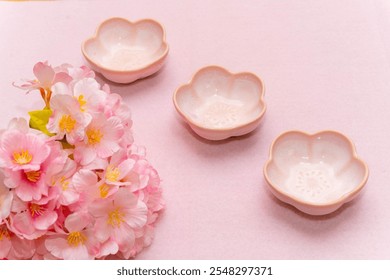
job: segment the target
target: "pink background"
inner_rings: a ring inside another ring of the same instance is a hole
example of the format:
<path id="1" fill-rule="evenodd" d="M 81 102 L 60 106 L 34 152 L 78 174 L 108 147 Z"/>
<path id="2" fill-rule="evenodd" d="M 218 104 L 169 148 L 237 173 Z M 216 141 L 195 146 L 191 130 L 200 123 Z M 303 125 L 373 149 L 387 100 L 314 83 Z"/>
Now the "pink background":
<path id="1" fill-rule="evenodd" d="M 37 61 L 48 60 L 53 66 L 66 62 L 77 66 L 84 63 L 80 49 L 81 42 L 92 34 L 99 23 L 112 16 L 126 17 L 131 20 L 150 18 L 160 21 L 166 28 L 170 51 L 166 65 L 157 75 L 128 85 L 117 85 L 109 83 L 114 91 L 120 93 L 132 108 L 136 143 L 147 146 L 149 159 L 159 172 L 162 179 L 167 207 L 157 225 L 154 244 L 139 255 L 137 259 L 390 259 L 390 3 L 386 1 L 351 0 L 347 1 L 236 1 L 156 1 L 83 1 L 0 3 L 0 105 L 1 127 L 5 127 L 10 119 L 27 111 L 41 106 L 39 98 L 32 94 L 27 96 L 10 84 L 23 77 L 32 79 L 32 67 Z M 326 129 L 340 130 L 355 142 L 359 156 L 367 162 L 370 168 L 370 177 L 365 189 L 358 198 L 335 213 L 325 217 L 310 217 L 276 200 L 265 187 L 262 170 L 272 140 L 284 130 L 298 129 L 310 132 Z M 219 142 L 209 142 L 194 135 L 178 116 L 172 103 L 172 94 L 179 85 L 188 81 L 196 70 L 208 64 L 220 65 L 234 72 L 251 71 L 262 77 L 266 86 L 267 112 L 260 128 L 246 136 Z"/>

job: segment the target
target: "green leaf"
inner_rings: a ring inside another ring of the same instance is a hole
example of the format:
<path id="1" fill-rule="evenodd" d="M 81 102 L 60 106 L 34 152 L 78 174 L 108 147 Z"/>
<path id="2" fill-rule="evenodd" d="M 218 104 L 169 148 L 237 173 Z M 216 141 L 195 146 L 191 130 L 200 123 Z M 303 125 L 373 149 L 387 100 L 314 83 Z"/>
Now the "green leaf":
<path id="1" fill-rule="evenodd" d="M 52 113 L 53 112 L 49 109 L 46 108 L 42 110 L 32 111 L 28 113 L 30 116 L 29 126 L 34 129 L 36 129 L 40 131 L 49 136 L 53 136 L 55 134 L 53 134 L 48 131 L 46 126 Z"/>

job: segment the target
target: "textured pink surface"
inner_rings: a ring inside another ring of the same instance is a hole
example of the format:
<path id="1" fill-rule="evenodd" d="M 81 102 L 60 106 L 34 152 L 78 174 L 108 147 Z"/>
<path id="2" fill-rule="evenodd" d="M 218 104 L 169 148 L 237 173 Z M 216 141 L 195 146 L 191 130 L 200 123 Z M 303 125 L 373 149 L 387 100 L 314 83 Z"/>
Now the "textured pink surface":
<path id="1" fill-rule="evenodd" d="M 48 59 L 53 66 L 67 61 L 75 66 L 83 63 L 80 47 L 82 41 L 93 34 L 98 24 L 108 17 L 119 16 L 134 20 L 151 17 L 162 23 L 166 29 L 170 53 L 166 64 L 158 74 L 130 85 L 112 85 L 113 90 L 121 94 L 133 110 L 135 141 L 146 146 L 151 163 L 157 168 L 163 180 L 167 208 L 157 225 L 155 242 L 140 255 L 139 259 L 390 259 L 390 129 L 390 3 L 385 1 L 251 1 L 214 1 L 210 3 L 195 1 L 146 1 L 84 1 L 0 3 L 0 93 L 1 126 L 5 126 L 12 117 L 39 104 L 39 97 L 27 96 L 10 84 L 21 77 L 32 77 L 31 69 L 35 62 Z M 325 217 L 309 217 L 276 200 L 265 187 L 262 170 L 272 140 L 283 131 L 297 129 L 312 132 L 325 129 L 339 130 L 354 140 L 359 156 L 369 164 L 370 177 L 362 195 L 332 215 Z M 222 65 L 233 72 L 250 71 L 260 76 L 265 84 L 268 109 L 260 127 L 248 136 L 216 143 L 204 140 L 194 135 L 178 116 L 172 103 L 172 94 L 179 85 L 188 81 L 196 70 L 208 64 Z"/>

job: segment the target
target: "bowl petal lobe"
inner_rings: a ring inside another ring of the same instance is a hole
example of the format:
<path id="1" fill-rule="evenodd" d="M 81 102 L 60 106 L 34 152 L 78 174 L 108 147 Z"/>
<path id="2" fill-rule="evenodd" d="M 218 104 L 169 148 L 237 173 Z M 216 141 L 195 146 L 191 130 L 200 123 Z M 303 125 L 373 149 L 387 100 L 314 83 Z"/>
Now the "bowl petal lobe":
<path id="1" fill-rule="evenodd" d="M 94 70 L 99 72 L 109 80 L 120 83 L 129 83 L 134 81 L 151 75 L 161 69 L 168 53 L 169 48 L 165 40 L 165 32 L 163 27 L 156 21 L 149 19 L 142 20 L 135 22 L 131 22 L 126 19 L 120 18 L 110 18 L 100 24 L 96 31 L 94 36 L 84 42 L 82 46 L 82 51 L 84 56 Z"/>
<path id="2" fill-rule="evenodd" d="M 280 136 L 274 143 L 270 152 L 272 158 L 278 168 L 286 172 L 290 170 L 292 166 L 300 164 L 309 162 L 310 151 L 310 147 L 309 138 L 305 134 L 298 132 L 289 132 Z"/>
<path id="3" fill-rule="evenodd" d="M 132 44 L 134 40 L 136 32 L 135 26 L 126 21 L 118 19 L 114 19 L 116 20 L 108 21 L 104 22 L 98 29 L 95 39 L 100 41 L 104 47 L 110 50 L 114 51 L 123 47 L 123 46 L 127 46 Z"/>
<path id="4" fill-rule="evenodd" d="M 214 96 L 226 96 L 230 83 L 230 75 L 224 71 L 218 68 L 210 68 L 212 69 L 207 69 L 199 72 L 194 78 L 191 85 L 194 89 L 195 94 L 197 94 L 201 98 L 207 99 Z"/>
<path id="5" fill-rule="evenodd" d="M 254 130 L 260 122 L 261 118 L 265 111 L 265 104 L 263 100 L 264 89 L 261 80 L 254 75 L 249 73 L 243 73 L 233 74 L 225 69 L 218 66 L 209 66 L 198 70 L 189 83 L 178 88 L 175 92 L 173 98 L 174 104 L 178 112 L 198 135 L 210 140 L 220 140 L 235 136 L 240 136 L 248 133 Z"/>
<path id="6" fill-rule="evenodd" d="M 322 132 L 313 136 L 311 140 L 311 158 L 312 162 L 327 164 L 333 168 L 335 172 L 343 168 L 351 161 L 354 156 L 354 147 L 351 146 L 351 142 L 346 138 L 342 135 L 335 133 L 326 132 Z"/>
<path id="7" fill-rule="evenodd" d="M 336 131 L 322 131 L 315 134 L 309 134 L 298 131 L 288 131 L 276 138 L 270 148 L 270 157 L 264 167 L 264 175 L 272 193 L 281 200 L 294 206 L 304 212 L 313 215 L 323 215 L 328 214 L 338 209 L 345 203 L 355 198 L 366 183 L 368 178 L 368 167 L 362 160 L 358 158 L 353 144 L 347 137 Z"/>
<path id="8" fill-rule="evenodd" d="M 152 55 L 159 51 L 163 43 L 163 30 L 158 26 L 148 21 L 141 21 L 136 24 L 135 45 L 143 49 L 150 55 Z"/>

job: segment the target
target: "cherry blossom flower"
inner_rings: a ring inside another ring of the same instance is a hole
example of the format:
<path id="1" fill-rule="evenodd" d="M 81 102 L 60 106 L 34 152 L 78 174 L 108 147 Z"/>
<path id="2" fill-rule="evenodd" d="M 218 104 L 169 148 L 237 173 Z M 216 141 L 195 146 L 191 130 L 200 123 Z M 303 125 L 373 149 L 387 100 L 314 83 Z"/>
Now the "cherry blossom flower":
<path id="1" fill-rule="evenodd" d="M 46 239 L 45 244 L 48 251 L 54 256 L 61 259 L 71 260 L 74 259 L 83 259 L 88 260 L 94 259 L 99 252 L 99 244 L 95 238 L 94 233 L 89 227 L 91 223 L 90 217 L 84 213 L 77 213 L 77 212 L 68 216 L 65 221 L 65 226 L 66 232 L 55 235 L 51 238 Z"/>
<path id="2" fill-rule="evenodd" d="M 0 167 L 14 171 L 21 170 L 31 171 L 32 170 L 39 170 L 41 163 L 50 155 L 50 147 L 46 143 L 46 142 L 36 135 L 31 133 L 26 134 L 16 130 L 10 130 L 2 133 L 0 141 Z"/>
<path id="3" fill-rule="evenodd" d="M 123 179 L 123 181 L 129 182 L 129 185 L 132 191 L 136 191 L 144 188 L 148 185 L 153 186 L 159 186 L 160 182 L 160 179 L 157 172 L 144 157 L 131 153 L 129 157 L 135 161 L 134 167 L 132 169 Z"/>
<path id="4" fill-rule="evenodd" d="M 6 224 L 0 224 L 0 259 L 30 259 L 33 255 L 35 251 L 35 242 L 31 240 L 23 239 L 18 238 L 13 232 L 9 230 Z"/>
<path id="5" fill-rule="evenodd" d="M 105 118 L 104 114 L 97 114 L 86 128 L 85 131 L 86 136 L 82 142 L 75 143 L 74 159 L 82 165 L 86 165 L 92 162 L 96 157 L 107 158 L 111 156 L 120 149 L 118 142 L 123 134 L 123 126 L 119 118 L 115 117 Z"/>
<path id="6" fill-rule="evenodd" d="M 134 230 L 143 226 L 144 226 L 147 220 L 147 208 L 145 204 L 139 200 L 137 198 L 132 192 L 125 188 L 120 188 L 116 194 L 110 198 L 105 199 L 90 205 L 89 210 L 96 220 L 94 227 L 94 232 L 98 240 L 103 243 L 110 239 L 117 244 L 120 251 L 127 251 L 133 247 L 135 240 Z"/>
<path id="7" fill-rule="evenodd" d="M 33 71 L 36 79 L 27 81 L 25 84 L 20 85 L 12 84 L 15 86 L 27 90 L 27 94 L 28 93 L 33 90 L 39 90 L 42 97 L 45 103 L 45 108 L 50 108 L 50 101 L 52 93 L 52 86 L 58 83 L 68 84 L 73 79 L 60 67 L 55 69 L 48 65 L 47 61 L 43 62 L 39 62 L 34 66 Z"/>
<path id="8" fill-rule="evenodd" d="M 79 103 L 80 111 L 86 114 L 89 114 L 89 117 L 92 117 L 92 114 L 101 112 L 104 105 L 104 102 L 106 98 L 106 93 L 100 89 L 100 86 L 95 79 L 91 78 L 84 78 L 76 83 L 73 88 L 73 95 Z"/>
<path id="9" fill-rule="evenodd" d="M 4 181 L 5 185 L 10 188 L 15 189 L 15 194 L 24 201 L 40 200 L 42 196 L 47 196 L 48 194 L 49 186 L 47 177 L 47 173 L 52 174 L 61 171 L 67 158 L 66 153 L 60 148 L 60 144 L 57 142 L 47 142 L 51 152 L 46 160 L 41 164 L 37 170 L 4 170 L 5 175 L 6 177 Z"/>
<path id="10" fill-rule="evenodd" d="M 119 151 L 112 155 L 102 175 L 103 179 L 106 184 L 119 186 L 122 185 L 129 185 L 130 183 L 125 180 L 126 176 L 127 176 L 134 166 L 136 162 L 132 159 L 127 157 L 127 153 L 123 150 L 119 150 Z"/>
<path id="11" fill-rule="evenodd" d="M 51 107 L 53 111 L 51 116 L 47 127 L 49 131 L 56 134 L 55 139 L 61 139 L 65 136 L 68 143 L 72 145 L 79 141 L 83 139 L 85 135 L 85 128 L 91 120 L 90 118 L 85 118 L 84 114 L 79 110 L 79 103 L 76 99 L 69 95 L 57 95 L 52 98 L 51 103 Z"/>
<path id="12" fill-rule="evenodd" d="M 107 118 L 114 116 L 119 117 L 124 127 L 124 133 L 120 141 L 120 145 L 125 148 L 132 144 L 134 141 L 131 131 L 132 124 L 130 108 L 122 102 L 122 99 L 120 95 L 114 93 L 110 93 L 109 89 L 105 89 L 108 94 L 105 101 L 105 105 L 103 109 L 104 113 Z"/>
<path id="13" fill-rule="evenodd" d="M 98 182 L 98 177 L 96 173 L 90 170 L 85 169 L 81 169 L 76 172 L 72 178 L 72 184 L 79 195 L 79 198 L 76 204 L 70 206 L 73 211 L 79 211 L 86 210 L 93 201 L 99 197 L 99 193 L 101 188 Z"/>
<path id="14" fill-rule="evenodd" d="M 73 79 L 65 72 L 61 71 L 56 72 L 48 63 L 47 61 L 41 62 L 36 63 L 33 69 L 33 72 L 36 78 L 35 80 L 31 80 L 26 83 L 19 86 L 15 85 L 18 87 L 27 90 L 27 93 L 31 91 L 36 89 L 40 89 L 47 90 L 51 88 L 51 86 L 59 82 L 68 83 Z"/>
<path id="15" fill-rule="evenodd" d="M 77 166 L 75 162 L 69 158 L 67 158 L 65 164 L 60 172 L 54 172 L 54 174 L 48 174 L 47 176 L 51 181 L 51 186 L 57 190 L 58 196 L 57 202 L 58 206 L 63 205 L 69 205 L 74 203 L 79 200 L 79 193 L 75 189 L 72 182 L 72 176 L 76 173 Z M 52 169 L 49 171 L 53 171 Z"/>
<path id="16" fill-rule="evenodd" d="M 55 223 L 58 217 L 55 207 L 56 201 L 49 198 L 38 201 L 25 202 L 19 207 L 17 212 L 11 215 L 10 224 L 11 229 L 17 234 L 22 237 L 30 240 L 35 239 L 41 236 L 46 233 L 49 228 Z"/>
<path id="17" fill-rule="evenodd" d="M 33 67 L 36 79 L 19 86 L 28 92 L 35 89 L 39 90 L 45 103 L 44 110 L 36 109 L 30 113 L 30 121 L 20 118 L 13 118 L 6 129 L 0 129 L 0 259 L 95 259 L 132 258 L 152 242 L 154 234 L 154 226 L 159 213 L 164 206 L 158 173 L 146 159 L 145 147 L 134 145 L 131 114 L 129 107 L 124 103 L 120 95 L 112 93 L 108 85 L 101 87 L 94 78 L 95 74 L 87 66 L 75 67 L 68 64 L 52 67 L 46 62 L 39 62 Z"/>

